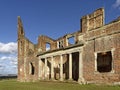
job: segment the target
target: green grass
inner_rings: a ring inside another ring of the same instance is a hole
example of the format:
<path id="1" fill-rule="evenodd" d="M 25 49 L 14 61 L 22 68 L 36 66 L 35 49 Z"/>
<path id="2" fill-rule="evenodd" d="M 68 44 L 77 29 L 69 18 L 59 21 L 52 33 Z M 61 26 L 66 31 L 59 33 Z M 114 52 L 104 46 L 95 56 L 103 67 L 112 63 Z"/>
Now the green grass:
<path id="1" fill-rule="evenodd" d="M 52 82 L 18 82 L 15 80 L 0 80 L 0 90 L 120 90 L 120 86 L 111 86 L 103 85 L 105 86 L 101 85 L 84 85 L 69 83 Z"/>

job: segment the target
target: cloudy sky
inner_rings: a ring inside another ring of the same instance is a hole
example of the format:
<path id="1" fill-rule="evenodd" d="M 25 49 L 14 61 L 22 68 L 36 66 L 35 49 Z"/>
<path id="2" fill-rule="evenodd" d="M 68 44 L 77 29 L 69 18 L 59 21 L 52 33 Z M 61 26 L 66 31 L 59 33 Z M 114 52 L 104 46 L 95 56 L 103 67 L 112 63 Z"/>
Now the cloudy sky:
<path id="1" fill-rule="evenodd" d="M 0 42 L 0 74 L 4 75 L 9 74 L 17 74 L 17 43 L 15 42 L 10 42 L 6 43 Z"/>
<path id="2" fill-rule="evenodd" d="M 42 34 L 49 36 L 54 39 L 64 35 L 65 34 L 74 32 L 79 30 L 80 28 L 80 19 L 82 16 L 90 13 L 97 9 L 97 8 L 104 7 L 105 11 L 105 22 L 106 24 L 117 18 L 119 15 L 120 17 L 120 0 L 0 0 L 0 74 L 4 75 L 7 74 L 17 74 L 17 16 L 21 16 L 21 18 L 23 22 L 26 37 L 28 37 L 33 43 L 37 43 L 37 37 Z"/>

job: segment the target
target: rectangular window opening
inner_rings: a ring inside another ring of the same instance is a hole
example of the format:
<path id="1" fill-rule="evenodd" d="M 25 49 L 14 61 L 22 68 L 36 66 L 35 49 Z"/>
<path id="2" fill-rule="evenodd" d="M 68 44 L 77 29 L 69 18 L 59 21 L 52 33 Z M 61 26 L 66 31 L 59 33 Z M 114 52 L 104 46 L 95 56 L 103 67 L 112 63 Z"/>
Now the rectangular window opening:
<path id="1" fill-rule="evenodd" d="M 62 44 L 64 44 L 62 39 L 61 41 L 60 39 L 60 41 L 58 41 L 57 45 L 58 43 L 57 47 L 58 45 L 58 48 L 63 48 L 64 45 Z"/>
<path id="2" fill-rule="evenodd" d="M 112 55 L 111 51 L 109 51 L 107 52 L 97 53 L 97 71 L 102 73 L 106 72 L 110 72 L 112 69 Z"/>

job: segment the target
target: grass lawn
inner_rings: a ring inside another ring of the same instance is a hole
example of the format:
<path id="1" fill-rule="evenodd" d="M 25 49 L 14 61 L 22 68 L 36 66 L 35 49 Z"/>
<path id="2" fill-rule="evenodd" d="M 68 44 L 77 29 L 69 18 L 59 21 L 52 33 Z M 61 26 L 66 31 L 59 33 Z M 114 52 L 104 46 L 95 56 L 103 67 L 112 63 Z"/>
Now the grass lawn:
<path id="1" fill-rule="evenodd" d="M 53 82 L 18 82 L 15 80 L 0 80 L 0 90 L 120 90 L 120 86 L 111 86 L 103 85 L 105 86 L 101 85 L 81 85 L 73 83 L 67 83 Z"/>

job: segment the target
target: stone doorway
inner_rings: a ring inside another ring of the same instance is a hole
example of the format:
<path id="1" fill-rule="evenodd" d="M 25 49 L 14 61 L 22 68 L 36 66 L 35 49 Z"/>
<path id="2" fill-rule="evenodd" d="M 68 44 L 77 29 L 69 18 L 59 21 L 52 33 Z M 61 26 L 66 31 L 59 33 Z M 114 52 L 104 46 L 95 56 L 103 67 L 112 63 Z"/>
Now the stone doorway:
<path id="1" fill-rule="evenodd" d="M 73 80 L 78 81 L 79 75 L 79 52 L 74 52 L 76 53 L 72 53 L 72 76 Z"/>

